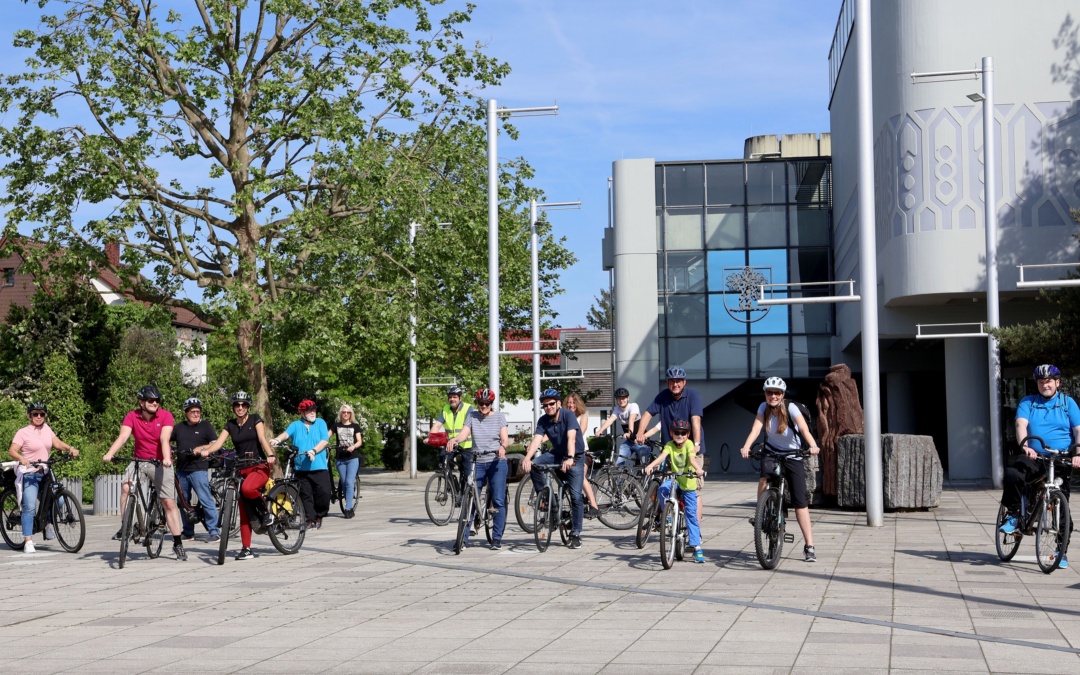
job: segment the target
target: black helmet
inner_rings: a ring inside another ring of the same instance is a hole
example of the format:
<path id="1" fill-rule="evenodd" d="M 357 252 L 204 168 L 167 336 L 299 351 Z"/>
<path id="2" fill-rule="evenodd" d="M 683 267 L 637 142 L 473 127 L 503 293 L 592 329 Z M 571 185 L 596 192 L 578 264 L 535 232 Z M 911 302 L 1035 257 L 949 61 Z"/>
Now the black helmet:
<path id="1" fill-rule="evenodd" d="M 47 413 L 47 409 L 46 404 L 42 401 L 32 401 L 27 405 L 26 409 L 27 413 L 37 410 Z"/>
<path id="2" fill-rule="evenodd" d="M 156 400 L 161 401 L 162 398 L 161 393 L 157 387 L 153 385 L 145 385 L 137 391 L 137 398 L 140 400 Z"/>
<path id="3" fill-rule="evenodd" d="M 673 421 L 670 425 L 669 430 L 671 433 L 678 432 L 682 432 L 689 433 L 691 426 L 689 422 L 682 419 L 678 419 Z"/>
<path id="4" fill-rule="evenodd" d="M 186 413 L 189 409 L 193 408 L 197 408 L 202 409 L 203 405 L 200 399 L 196 397 L 192 397 L 185 400 L 183 404 L 183 411 Z"/>
<path id="5" fill-rule="evenodd" d="M 619 387 L 621 388 L 616 389 L 614 393 L 614 398 L 620 398 L 629 397 L 629 391 L 625 388 Z"/>
<path id="6" fill-rule="evenodd" d="M 1062 376 L 1061 371 L 1054 364 L 1044 364 L 1035 368 L 1033 375 L 1033 379 L 1049 379 L 1047 378 L 1060 379 Z"/>
<path id="7" fill-rule="evenodd" d="M 231 399 L 231 403 L 235 404 L 238 403 L 246 403 L 250 405 L 252 401 L 250 394 L 244 391 L 237 391 L 232 395 Z"/>
<path id="8" fill-rule="evenodd" d="M 449 396 L 454 395 L 463 396 L 464 392 L 463 388 L 455 384 L 448 388 L 446 395 Z"/>

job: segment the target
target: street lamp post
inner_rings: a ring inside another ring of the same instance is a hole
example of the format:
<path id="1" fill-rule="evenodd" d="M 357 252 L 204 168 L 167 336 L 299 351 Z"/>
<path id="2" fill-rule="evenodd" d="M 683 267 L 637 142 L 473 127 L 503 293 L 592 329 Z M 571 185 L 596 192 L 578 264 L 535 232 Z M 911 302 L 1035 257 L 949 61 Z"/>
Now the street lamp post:
<path id="1" fill-rule="evenodd" d="M 557 114 L 558 106 L 550 106 L 519 108 L 498 108 L 496 99 L 488 99 L 487 113 L 488 195 L 489 307 L 489 387 L 497 393 L 500 391 L 499 336 L 499 263 L 498 240 L 498 194 L 497 121 L 500 117 L 552 115 Z M 493 408 L 497 410 L 500 405 L 501 397 L 497 397 Z"/>
<path id="2" fill-rule="evenodd" d="M 982 103 L 984 184 L 984 213 L 988 350 L 991 475 L 994 488 L 1001 488 L 1003 477 L 1003 461 L 1001 431 L 1000 356 L 998 343 L 992 329 L 1000 326 L 999 296 L 997 258 L 996 165 L 996 145 L 994 131 L 994 82 L 992 57 L 987 56 L 981 58 L 981 67 L 977 69 L 912 73 L 913 80 L 921 78 L 938 78 L 968 75 L 982 76 L 982 92 L 967 95 L 971 100 Z"/>

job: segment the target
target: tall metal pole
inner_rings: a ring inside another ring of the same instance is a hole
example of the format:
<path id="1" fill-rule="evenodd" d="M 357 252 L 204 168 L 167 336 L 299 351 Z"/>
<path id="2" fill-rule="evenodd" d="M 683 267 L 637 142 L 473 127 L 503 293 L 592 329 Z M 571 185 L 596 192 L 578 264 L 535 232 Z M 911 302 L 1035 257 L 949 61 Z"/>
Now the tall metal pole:
<path id="1" fill-rule="evenodd" d="M 416 335 L 416 326 L 417 322 L 415 310 L 415 304 L 417 300 L 417 282 L 415 274 L 413 280 L 414 308 L 410 315 L 410 336 L 409 379 L 409 413 L 410 441 L 409 445 L 410 459 L 410 478 L 417 478 L 417 454 L 416 450 L 417 438 L 417 367 L 415 356 L 417 342 Z M 410 249 L 415 250 L 415 240 L 417 229 L 417 223 L 411 221 L 409 232 Z"/>
<path id="2" fill-rule="evenodd" d="M 993 57 L 982 57 L 983 97 L 983 123 L 984 181 L 984 209 L 986 248 L 987 322 L 991 330 L 1000 326 L 997 257 L 996 167 L 994 110 Z M 993 333 L 989 334 L 988 343 L 991 473 L 994 488 L 1001 488 L 1003 477 L 1003 460 L 1001 430 L 1000 359 L 998 343 Z"/>
<path id="3" fill-rule="evenodd" d="M 857 80 L 857 116 L 858 216 L 860 283 L 862 299 L 861 343 L 862 347 L 866 505 L 867 526 L 878 527 L 883 526 L 883 482 L 881 441 L 877 279 L 873 155 L 872 57 L 870 0 L 856 0 L 855 33 Z"/>
<path id="4" fill-rule="evenodd" d="M 533 381 L 532 385 L 533 401 L 533 428 L 540 418 L 540 375 L 541 371 L 539 350 L 540 346 L 540 324 L 538 270 L 538 229 L 537 225 L 538 211 L 536 199 L 530 199 L 530 235 L 531 257 L 531 291 L 532 313 L 532 367 Z"/>
<path id="5" fill-rule="evenodd" d="M 487 112 L 488 168 L 488 241 L 489 263 L 489 381 L 488 385 L 495 393 L 500 393 L 499 332 L 499 279 L 498 202 L 497 115 L 497 101 L 489 98 Z M 500 408 L 501 395 L 497 397 L 492 409 L 496 411 Z"/>

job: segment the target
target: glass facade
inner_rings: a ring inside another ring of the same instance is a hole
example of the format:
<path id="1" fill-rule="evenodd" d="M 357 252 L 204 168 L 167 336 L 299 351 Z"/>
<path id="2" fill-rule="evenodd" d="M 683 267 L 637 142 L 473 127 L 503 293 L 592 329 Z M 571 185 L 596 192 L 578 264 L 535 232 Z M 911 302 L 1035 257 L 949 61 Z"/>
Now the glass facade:
<path id="1" fill-rule="evenodd" d="M 693 379 L 739 379 L 769 377 L 817 377 L 825 375 L 830 364 L 830 337 L 836 332 L 833 304 L 811 304 L 758 307 L 756 285 L 832 281 L 832 179 L 830 158 L 807 159 L 679 163 L 656 164 L 659 332 L 661 373 L 671 364 L 681 364 Z M 832 294 L 830 287 L 800 288 L 774 290 L 772 297 Z"/>

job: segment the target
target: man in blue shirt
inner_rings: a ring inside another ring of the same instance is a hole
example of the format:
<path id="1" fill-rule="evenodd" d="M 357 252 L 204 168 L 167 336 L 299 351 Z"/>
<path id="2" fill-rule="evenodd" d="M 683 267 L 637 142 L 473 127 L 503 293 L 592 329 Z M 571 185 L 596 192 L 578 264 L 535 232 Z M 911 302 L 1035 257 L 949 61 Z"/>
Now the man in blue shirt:
<path id="1" fill-rule="evenodd" d="M 1080 442 L 1080 408 L 1072 398 L 1059 391 L 1061 376 L 1060 370 L 1055 365 L 1045 364 L 1037 367 L 1033 374 L 1039 394 L 1024 397 L 1018 405 L 1015 423 L 1016 436 L 1025 454 L 1017 458 L 1004 472 L 1004 483 L 1001 503 L 1010 513 L 999 529 L 1005 533 L 1014 532 L 1019 526 L 1017 519 L 1021 504 L 1021 497 L 1026 485 L 1043 477 L 1043 466 L 1034 460 L 1045 450 L 1037 440 L 1026 442 L 1028 436 L 1037 436 L 1044 440 L 1047 448 L 1058 450 L 1069 448 L 1073 442 Z M 1066 474 L 1061 476 L 1062 480 L 1061 489 L 1068 499 L 1070 476 Z M 1071 461 L 1072 467 L 1080 467 L 1080 456 L 1074 456 Z M 1067 561 L 1063 558 L 1060 567 L 1068 567 Z"/>
<path id="2" fill-rule="evenodd" d="M 541 464 L 560 464 L 559 473 L 567 479 L 569 484 L 572 510 L 572 523 L 569 547 L 575 549 L 581 546 L 580 536 L 584 513 L 583 489 L 584 471 L 584 442 L 582 433 L 575 415 L 561 408 L 561 396 L 556 389 L 546 389 L 541 395 L 541 401 L 545 414 L 538 420 L 534 435 L 528 447 L 522 465 L 523 471 L 530 472 L 534 488 L 538 493 L 543 487 L 543 473 L 532 466 L 532 459 L 543 441 L 550 441 L 553 449 L 536 457 L 536 461 Z"/>
<path id="3" fill-rule="evenodd" d="M 643 445 L 652 418 L 659 415 L 661 423 L 662 442 L 665 444 L 671 441 L 670 426 L 676 420 L 688 420 L 691 424 L 691 439 L 699 455 L 705 455 L 705 448 L 701 424 L 703 407 L 700 395 L 695 389 L 686 387 L 686 372 L 681 366 L 672 366 L 666 370 L 667 388 L 659 393 L 641 417 L 635 442 Z"/>

